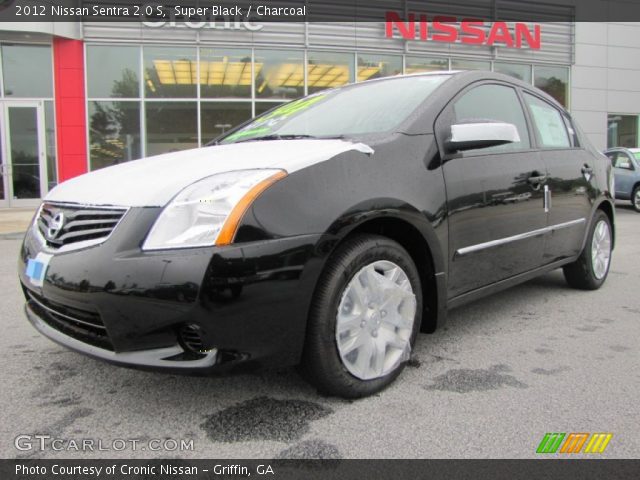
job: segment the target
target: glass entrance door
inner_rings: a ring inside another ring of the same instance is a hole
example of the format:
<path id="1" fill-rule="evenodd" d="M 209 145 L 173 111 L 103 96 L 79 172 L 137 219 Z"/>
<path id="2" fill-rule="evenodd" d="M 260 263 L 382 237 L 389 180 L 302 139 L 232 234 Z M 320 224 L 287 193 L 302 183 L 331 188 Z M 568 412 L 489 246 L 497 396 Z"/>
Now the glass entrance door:
<path id="1" fill-rule="evenodd" d="M 4 127 L 1 134 L 3 142 L 2 161 L 2 174 L 3 182 L 0 202 L 4 202 L 4 206 L 37 206 L 40 200 L 47 192 L 47 167 L 46 163 L 43 109 L 41 102 L 5 102 L 3 123 Z"/>

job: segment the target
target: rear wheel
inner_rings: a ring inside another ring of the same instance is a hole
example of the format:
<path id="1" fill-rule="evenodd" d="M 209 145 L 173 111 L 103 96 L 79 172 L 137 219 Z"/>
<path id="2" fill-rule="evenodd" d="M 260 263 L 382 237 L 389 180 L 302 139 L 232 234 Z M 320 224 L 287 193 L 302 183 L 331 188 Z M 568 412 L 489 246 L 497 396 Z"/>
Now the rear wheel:
<path id="1" fill-rule="evenodd" d="M 568 265 L 563 268 L 564 275 L 567 282 L 571 287 L 586 290 L 594 290 L 600 288 L 606 279 L 609 271 L 612 248 L 612 234 L 611 224 L 607 215 L 603 211 L 598 210 L 592 223 L 590 230 L 588 239 L 584 249 L 579 258 L 573 263 Z"/>
<path id="2" fill-rule="evenodd" d="M 422 297 L 420 279 L 417 269 L 407 251 L 395 241 L 377 235 L 357 235 L 345 242 L 330 258 L 318 284 L 311 309 L 302 367 L 307 378 L 323 393 L 349 398 L 363 397 L 383 389 L 399 375 L 410 355 L 420 324 L 422 309 Z"/>
<path id="3" fill-rule="evenodd" d="M 632 193 L 631 200 L 633 206 L 636 211 L 636 212 L 640 212 L 640 185 L 635 187 Z"/>

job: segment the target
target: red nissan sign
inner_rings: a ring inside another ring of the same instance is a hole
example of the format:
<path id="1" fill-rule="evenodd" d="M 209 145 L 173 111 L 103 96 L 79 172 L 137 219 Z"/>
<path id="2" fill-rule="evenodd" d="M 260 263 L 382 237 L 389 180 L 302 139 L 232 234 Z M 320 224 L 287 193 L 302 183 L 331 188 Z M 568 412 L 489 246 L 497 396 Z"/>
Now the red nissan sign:
<path id="1" fill-rule="evenodd" d="M 471 45 L 504 46 L 510 48 L 520 48 L 541 49 L 541 28 L 540 24 L 534 24 L 531 29 L 526 23 L 514 22 L 511 29 L 506 22 L 486 22 L 474 19 L 464 19 L 459 22 L 457 17 L 449 16 L 435 16 L 430 20 L 426 14 L 419 14 L 409 13 L 406 21 L 396 12 L 390 11 L 385 14 L 386 24 L 385 32 L 387 38 L 393 38 L 396 30 L 403 39 L 453 43 L 458 42 Z M 491 26 L 487 33 L 486 29 L 487 25 Z"/>

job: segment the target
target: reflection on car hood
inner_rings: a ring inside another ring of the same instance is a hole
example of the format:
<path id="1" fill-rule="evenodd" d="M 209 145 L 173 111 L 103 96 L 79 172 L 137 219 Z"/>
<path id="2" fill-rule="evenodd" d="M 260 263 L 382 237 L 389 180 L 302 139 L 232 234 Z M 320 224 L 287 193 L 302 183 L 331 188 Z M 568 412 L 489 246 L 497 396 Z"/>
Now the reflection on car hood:
<path id="1" fill-rule="evenodd" d="M 327 160 L 343 152 L 354 150 L 369 154 L 374 153 L 371 148 L 361 143 L 352 143 L 341 140 L 272 140 L 222 145 L 165 154 L 129 162 L 98 170 L 64 182 L 50 192 L 44 200 L 92 205 L 106 205 L 140 207 L 164 206 L 183 188 L 203 178 L 219 173 L 235 170 L 269 168 L 281 168 L 290 173 Z"/>

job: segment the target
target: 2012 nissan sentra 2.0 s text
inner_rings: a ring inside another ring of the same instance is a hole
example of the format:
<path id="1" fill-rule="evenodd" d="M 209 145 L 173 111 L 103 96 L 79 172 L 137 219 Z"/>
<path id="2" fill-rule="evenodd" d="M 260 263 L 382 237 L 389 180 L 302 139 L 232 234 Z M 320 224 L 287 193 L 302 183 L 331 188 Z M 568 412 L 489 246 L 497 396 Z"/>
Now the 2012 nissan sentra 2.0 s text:
<path id="1" fill-rule="evenodd" d="M 387 386 L 401 373 L 420 331 L 432 332 L 444 323 L 448 309 L 561 267 L 570 286 L 597 290 L 607 278 L 614 241 L 613 180 L 610 161 L 594 149 L 569 114 L 554 99 L 526 83 L 491 72 L 440 72 L 379 79 L 325 91 L 277 107 L 238 127 L 200 149 L 171 153 L 101 169 L 62 183 L 47 195 L 26 234 L 19 258 L 19 275 L 26 299 L 26 314 L 33 326 L 48 338 L 79 352 L 125 366 L 204 374 L 270 366 L 300 365 L 305 376 L 324 393 L 352 398 L 369 395 Z"/>

